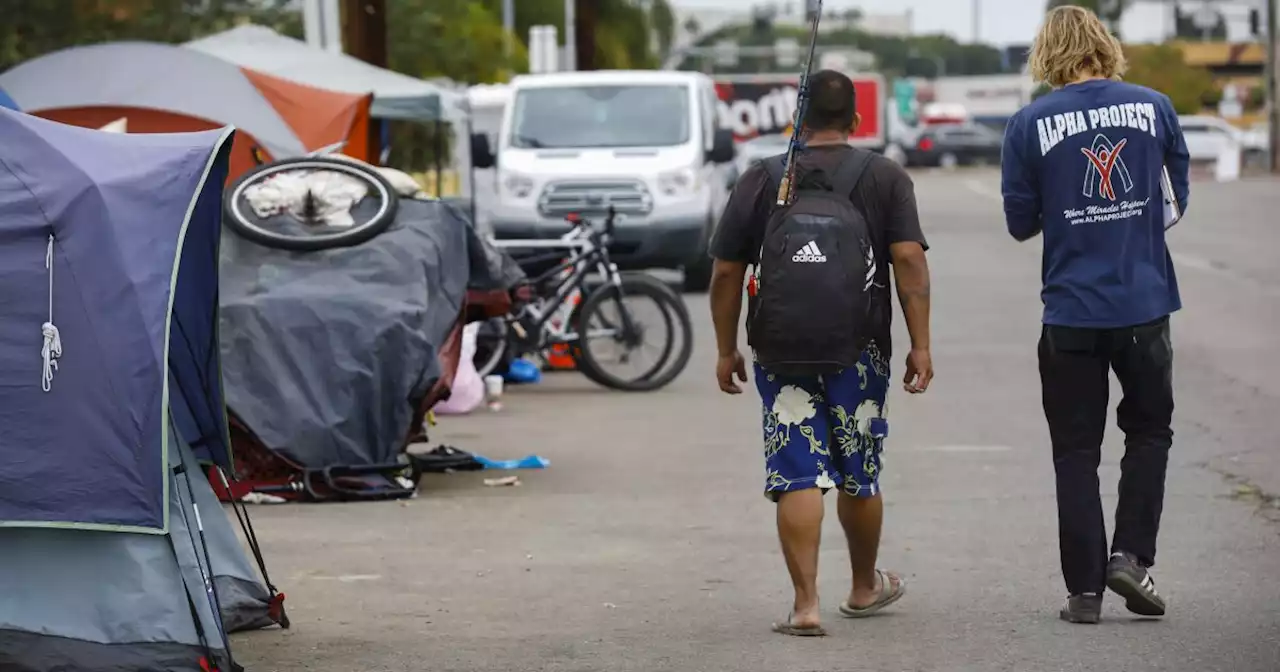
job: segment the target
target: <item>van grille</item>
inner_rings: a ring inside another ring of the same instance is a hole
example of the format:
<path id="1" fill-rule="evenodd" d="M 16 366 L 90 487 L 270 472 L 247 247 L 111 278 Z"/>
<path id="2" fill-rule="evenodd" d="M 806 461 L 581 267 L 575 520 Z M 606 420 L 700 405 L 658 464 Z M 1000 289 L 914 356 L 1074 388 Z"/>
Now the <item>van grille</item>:
<path id="1" fill-rule="evenodd" d="M 557 182 L 549 184 L 543 191 L 539 201 L 539 211 L 546 217 L 562 217 L 570 213 L 596 213 L 605 211 L 610 205 L 614 206 L 619 214 L 644 215 L 652 211 L 652 197 L 644 185 L 637 181 L 615 181 L 611 182 Z"/>

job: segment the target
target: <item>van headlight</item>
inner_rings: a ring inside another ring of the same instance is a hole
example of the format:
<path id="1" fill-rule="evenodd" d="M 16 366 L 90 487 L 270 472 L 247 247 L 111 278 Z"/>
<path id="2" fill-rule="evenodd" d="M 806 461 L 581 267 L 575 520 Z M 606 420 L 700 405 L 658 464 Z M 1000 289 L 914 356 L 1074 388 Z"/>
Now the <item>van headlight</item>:
<path id="1" fill-rule="evenodd" d="M 691 167 L 659 174 L 657 181 L 659 189 L 665 196 L 679 196 L 689 194 L 697 190 L 699 173 Z"/>
<path id="2" fill-rule="evenodd" d="M 534 183 L 531 177 L 521 174 L 512 172 L 508 172 L 503 175 L 501 182 L 502 189 L 505 194 L 517 199 L 523 199 L 529 196 L 533 189 Z"/>

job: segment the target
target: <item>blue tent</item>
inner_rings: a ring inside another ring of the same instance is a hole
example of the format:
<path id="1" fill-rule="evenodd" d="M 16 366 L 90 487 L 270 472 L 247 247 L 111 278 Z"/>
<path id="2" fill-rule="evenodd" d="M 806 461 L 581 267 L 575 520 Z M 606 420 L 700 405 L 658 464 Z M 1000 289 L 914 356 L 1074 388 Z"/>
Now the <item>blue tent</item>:
<path id="1" fill-rule="evenodd" d="M 0 108 L 4 108 L 12 110 L 17 110 L 19 109 L 15 101 L 2 90 L 0 90 Z"/>
<path id="2" fill-rule="evenodd" d="M 169 529 L 169 461 L 173 432 L 199 456 L 230 469 L 230 449 L 221 386 L 217 339 L 218 253 L 222 193 L 233 130 L 187 134 L 112 134 L 68 126 L 0 109 L 0 429 L 0 527 L 56 527 L 165 534 Z"/>

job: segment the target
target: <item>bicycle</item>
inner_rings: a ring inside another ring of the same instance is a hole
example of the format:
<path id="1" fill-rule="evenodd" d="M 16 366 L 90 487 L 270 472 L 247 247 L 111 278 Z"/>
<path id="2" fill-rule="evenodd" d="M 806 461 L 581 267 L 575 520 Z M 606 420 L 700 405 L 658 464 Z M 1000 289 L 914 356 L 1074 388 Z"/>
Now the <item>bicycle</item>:
<path id="1" fill-rule="evenodd" d="M 558 250 L 543 258 L 523 258 L 521 263 L 533 265 L 557 258 L 569 250 L 569 257 L 512 292 L 514 304 L 507 316 L 492 321 L 493 334 L 477 337 L 476 366 L 483 377 L 514 358 L 546 351 L 556 345 L 568 345 L 581 374 L 603 387 L 624 391 L 651 391 L 666 386 L 682 373 L 692 355 L 692 326 L 688 310 L 680 296 L 667 285 L 645 273 L 620 273 L 610 258 L 608 250 L 618 216 L 614 208 L 608 208 L 602 228 L 593 226 L 588 218 L 573 213 L 566 217 L 572 228 L 558 239 L 520 239 L 492 240 L 495 247 Z M 642 323 L 624 303 L 629 298 L 648 298 L 658 306 L 662 315 L 658 331 L 667 337 L 656 362 L 634 377 L 624 378 L 605 371 L 603 358 L 594 349 L 592 343 L 607 339 L 625 347 L 624 361 L 629 361 L 655 327 Z M 617 307 L 617 317 L 609 320 L 604 313 L 611 304 Z M 589 287 L 589 279 L 594 277 L 599 283 Z"/>

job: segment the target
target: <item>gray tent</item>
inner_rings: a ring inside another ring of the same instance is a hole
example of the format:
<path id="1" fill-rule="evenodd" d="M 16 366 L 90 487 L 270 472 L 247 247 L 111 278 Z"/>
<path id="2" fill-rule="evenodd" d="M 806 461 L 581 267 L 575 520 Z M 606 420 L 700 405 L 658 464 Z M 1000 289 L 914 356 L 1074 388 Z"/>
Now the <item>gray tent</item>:
<path id="1" fill-rule="evenodd" d="M 235 127 L 256 138 L 276 159 L 304 155 L 307 148 L 293 130 L 238 66 L 223 59 L 173 45 L 144 42 L 114 42 L 66 49 L 24 62 L 0 75 L 0 87 L 25 111 L 33 113 L 68 108 L 95 107 L 146 108 L 173 112 Z"/>
<path id="2" fill-rule="evenodd" d="M 378 118 L 420 121 L 457 121 L 465 119 L 465 98 L 431 83 L 369 64 L 347 55 L 325 51 L 258 25 L 243 25 L 232 29 L 186 43 L 184 47 L 214 56 L 234 64 L 314 87 L 355 94 L 374 93 L 371 115 Z"/>
<path id="3" fill-rule="evenodd" d="M 220 605 L 226 632 L 272 623 L 267 614 L 268 592 L 251 568 L 195 457 L 175 436 L 171 443 L 170 463 L 185 465 L 185 474 L 172 474 L 169 490 L 170 536 L 59 529 L 0 528 L 0 663 L 4 672 L 119 672 L 140 670 L 199 671 L 204 657 L 217 669 L 229 670 L 227 651 L 212 605 Z M 210 576 L 215 590 L 206 592 L 204 576 Z M 197 526 L 196 508 L 200 511 L 203 535 Z"/>

